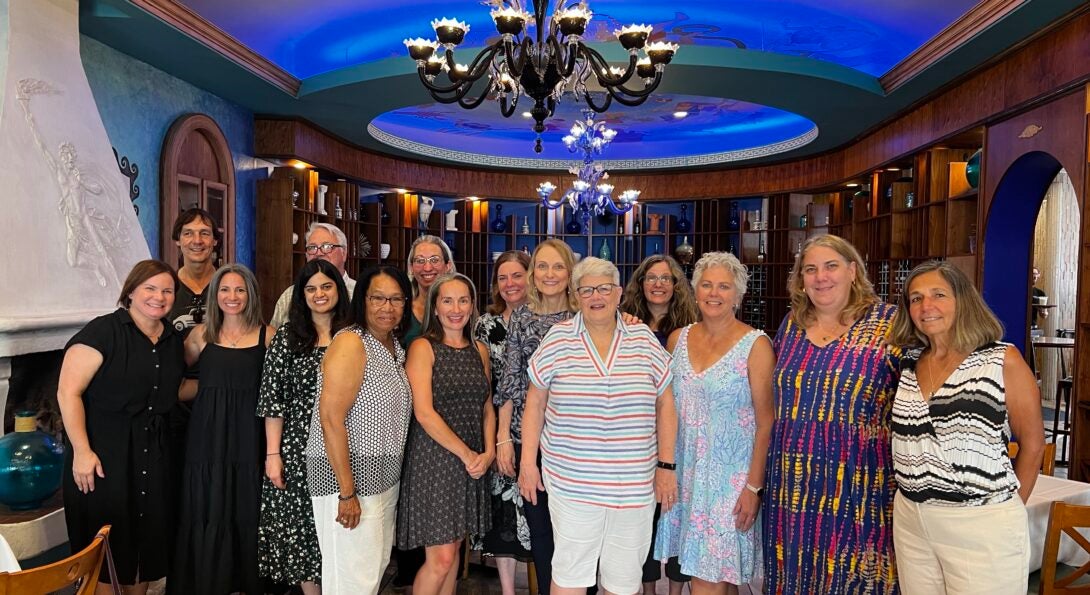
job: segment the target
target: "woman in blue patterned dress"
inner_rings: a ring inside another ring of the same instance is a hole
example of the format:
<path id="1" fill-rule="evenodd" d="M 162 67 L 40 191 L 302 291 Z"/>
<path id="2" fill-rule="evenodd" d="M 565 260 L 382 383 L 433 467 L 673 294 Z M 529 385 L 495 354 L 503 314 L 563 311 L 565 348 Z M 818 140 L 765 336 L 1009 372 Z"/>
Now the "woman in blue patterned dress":
<path id="1" fill-rule="evenodd" d="M 341 273 L 333 264 L 323 260 L 313 260 L 302 267 L 293 289 L 288 320 L 275 334 L 265 359 L 256 414 L 265 418 L 266 454 L 258 538 L 259 565 L 260 575 L 278 583 L 298 584 L 305 595 L 320 594 L 321 559 L 306 475 L 306 445 L 322 358 L 331 340 L 333 325 L 347 326 L 350 316 L 348 292 Z"/>
<path id="2" fill-rule="evenodd" d="M 891 525 L 894 484 L 890 444 L 890 412 L 897 383 L 899 351 L 887 343 L 896 307 L 880 302 L 866 276 L 864 261 L 850 242 L 836 236 L 824 235 L 807 239 L 787 281 L 792 309 L 781 325 L 774 342 L 777 361 L 772 377 L 776 411 L 769 453 L 764 514 L 764 558 L 766 594 L 887 595 L 897 592 Z"/>
<path id="3" fill-rule="evenodd" d="M 773 416 L 771 377 L 774 361 L 771 343 L 763 333 L 739 321 L 734 315 L 746 291 L 747 270 L 731 253 L 714 252 L 705 254 L 695 266 L 693 283 L 701 321 L 671 333 L 668 346 L 674 357 L 672 365 L 679 426 L 676 453 L 679 499 L 677 505 L 662 516 L 655 548 L 656 559 L 678 556 L 681 571 L 692 577 L 692 594 L 738 593 L 737 585 L 749 583 L 760 571 L 760 530 L 756 524 Z"/>

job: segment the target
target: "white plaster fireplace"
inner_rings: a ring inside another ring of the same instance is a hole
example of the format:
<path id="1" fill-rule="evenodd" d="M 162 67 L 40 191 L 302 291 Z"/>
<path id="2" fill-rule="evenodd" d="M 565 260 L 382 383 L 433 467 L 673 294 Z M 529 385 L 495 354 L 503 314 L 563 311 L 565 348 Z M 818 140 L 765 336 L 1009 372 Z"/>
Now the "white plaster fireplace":
<path id="1" fill-rule="evenodd" d="M 0 391 L 0 413 L 6 408 L 13 356 L 61 349 L 67 340 L 89 320 L 114 309 L 122 281 L 134 263 L 150 255 L 128 196 L 128 181 L 119 171 L 80 59 L 78 0 L 0 0 L 0 189 L 0 215 L 3 247 L 0 257 Z M 66 540 L 62 509 L 35 522 L 0 526 L 19 558 L 24 558 Z"/>

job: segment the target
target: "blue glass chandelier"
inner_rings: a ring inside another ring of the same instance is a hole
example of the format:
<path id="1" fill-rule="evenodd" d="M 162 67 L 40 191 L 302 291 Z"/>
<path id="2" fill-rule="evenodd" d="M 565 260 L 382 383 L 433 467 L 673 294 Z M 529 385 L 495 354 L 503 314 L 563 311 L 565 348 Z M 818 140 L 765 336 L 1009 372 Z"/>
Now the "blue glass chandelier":
<path id="1" fill-rule="evenodd" d="M 569 172 L 577 177 L 561 200 L 553 201 L 551 197 L 557 186 L 549 181 L 542 182 L 536 189 L 544 206 L 553 210 L 567 204 L 581 223 L 583 235 L 589 233 L 591 215 L 604 215 L 607 211 L 617 215 L 627 213 L 636 204 L 640 191 L 632 189 L 623 191 L 616 201 L 612 195 L 615 186 L 605 182 L 609 176 L 602 165 L 594 162 L 594 155 L 599 154 L 608 146 L 616 135 L 616 131 L 608 128 L 604 122 L 595 122 L 593 110 L 585 109 L 583 113 L 584 119 L 576 122 L 562 140 L 571 152 L 580 152 L 584 155 L 582 163 L 569 168 Z"/>

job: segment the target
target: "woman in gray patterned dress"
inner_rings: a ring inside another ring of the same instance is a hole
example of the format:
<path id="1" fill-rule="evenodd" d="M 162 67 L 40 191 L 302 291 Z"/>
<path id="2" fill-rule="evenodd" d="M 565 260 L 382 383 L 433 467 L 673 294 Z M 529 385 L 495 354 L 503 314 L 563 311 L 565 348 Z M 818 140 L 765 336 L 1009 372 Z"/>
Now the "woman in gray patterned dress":
<path id="1" fill-rule="evenodd" d="M 266 354 L 256 414 L 265 418 L 266 452 L 258 541 L 260 575 L 278 583 L 299 584 L 305 595 L 320 595 L 321 559 L 307 484 L 305 452 L 321 359 L 332 338 L 333 320 L 347 321 L 349 314 L 348 292 L 341 275 L 334 265 L 322 260 L 306 263 L 298 276 L 292 293 L 290 320 L 278 330 Z"/>
<path id="2" fill-rule="evenodd" d="M 471 332 L 477 317 L 475 302 L 476 291 L 472 281 L 462 274 L 440 276 L 429 289 L 422 335 L 409 346 L 407 373 L 412 390 L 414 419 L 410 429 L 398 513 L 397 539 L 399 548 L 405 550 L 423 546 L 426 553 L 425 562 L 416 575 L 413 585 L 414 595 L 454 595 L 460 546 L 465 535 L 485 532 L 490 528 L 491 509 L 487 474 L 495 453 L 495 414 L 489 399 L 489 354 L 486 346 L 474 340 Z"/>
<path id="3" fill-rule="evenodd" d="M 527 373 L 529 360 L 548 331 L 554 324 L 571 318 L 578 309 L 578 302 L 571 279 L 571 272 L 575 265 L 574 255 L 568 244 L 556 239 L 548 239 L 538 245 L 531 259 L 528 287 L 528 303 L 514 310 L 509 321 L 504 366 L 494 403 L 499 409 L 499 419 L 510 419 L 498 432 L 498 443 L 511 439 L 497 448 L 497 470 L 510 478 L 517 477 L 516 463 L 521 453 L 521 423 L 529 381 Z M 537 494 L 538 504 L 524 502 L 523 509 L 530 532 L 531 548 L 539 589 L 542 595 L 549 593 L 551 582 L 551 561 L 553 553 L 553 535 L 546 494 L 542 492 Z"/>
<path id="4" fill-rule="evenodd" d="M 476 542 L 474 547 L 495 558 L 503 595 L 514 595 L 517 560 L 530 561 L 530 534 L 522 509 L 522 501 L 515 478 L 497 472 L 491 474 L 492 516 L 492 528 Z M 509 320 L 513 311 L 526 303 L 530 260 L 528 253 L 512 250 L 502 253 L 494 264 L 491 303 L 486 313 L 478 319 L 474 332 L 476 339 L 489 347 L 492 374 L 492 388 L 495 395 L 503 367 Z M 510 408 L 506 408 L 498 420 L 497 448 L 514 442 L 510 436 Z"/>

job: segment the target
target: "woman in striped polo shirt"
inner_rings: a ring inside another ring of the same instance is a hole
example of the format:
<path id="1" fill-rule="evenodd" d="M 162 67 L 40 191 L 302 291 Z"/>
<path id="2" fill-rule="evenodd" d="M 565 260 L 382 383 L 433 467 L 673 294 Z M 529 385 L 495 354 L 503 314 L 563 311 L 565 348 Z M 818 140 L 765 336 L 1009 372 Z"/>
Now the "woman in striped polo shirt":
<path id="1" fill-rule="evenodd" d="M 945 262 L 932 261 L 919 266 L 908 275 L 890 340 L 903 347 L 900 381 L 892 409 L 892 456 L 898 488 L 893 508 L 893 537 L 900 588 L 904 595 L 939 593 L 958 594 L 980 593 L 1019 595 L 1026 593 L 1029 561 L 1028 523 L 1024 503 L 1033 490 L 1043 451 L 1043 427 L 1036 381 L 1017 348 L 999 341 L 1004 329 L 963 272 Z M 1019 443 L 1019 453 L 1013 464 L 1006 454 L 1013 433 Z"/>
<path id="2" fill-rule="evenodd" d="M 552 326 L 529 362 L 530 387 L 523 416 L 520 491 L 525 500 L 535 503 L 540 490 L 547 490 L 555 547 L 552 562 L 552 594 L 576 595 L 595 585 L 600 571 L 602 588 L 611 593 L 632 594 L 641 590 L 642 567 L 651 542 L 651 521 L 657 499 L 661 500 L 664 513 L 676 502 L 677 490 L 673 456 L 677 421 L 670 384 L 672 379 L 668 355 L 645 324 L 624 325 L 618 311 L 621 295 L 618 270 L 611 262 L 591 257 L 578 263 L 572 273 L 581 309 L 573 319 Z M 541 451 L 541 470 L 536 463 L 539 446 Z"/>

